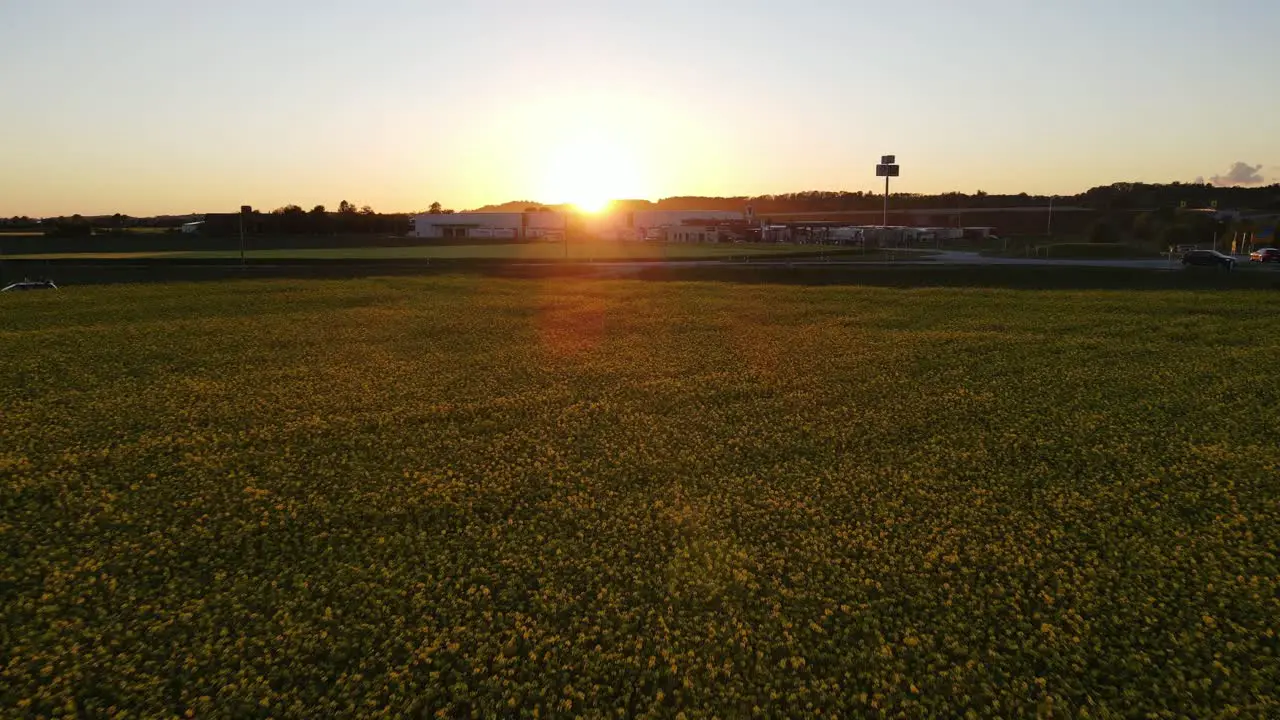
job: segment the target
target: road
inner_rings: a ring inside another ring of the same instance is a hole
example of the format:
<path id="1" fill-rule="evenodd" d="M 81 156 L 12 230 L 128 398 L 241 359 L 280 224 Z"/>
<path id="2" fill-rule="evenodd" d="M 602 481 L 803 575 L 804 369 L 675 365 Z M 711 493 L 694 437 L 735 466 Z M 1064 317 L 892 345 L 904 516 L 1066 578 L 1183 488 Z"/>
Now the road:
<path id="1" fill-rule="evenodd" d="M 1099 267 L 1147 270 L 1181 270 L 1182 266 L 1179 261 L 1165 258 L 1149 259 L 1067 259 L 999 257 L 983 256 L 976 252 L 947 250 L 930 252 L 927 256 L 922 251 L 903 250 L 900 257 L 890 260 L 863 261 L 843 258 L 850 256 L 834 256 L 823 258 L 772 259 L 767 257 L 732 259 L 674 261 L 621 261 L 590 263 L 599 267 L 611 267 L 623 273 L 651 267 L 722 267 L 726 265 L 777 268 L 781 267 L 882 266 L 920 265 L 999 266 Z M 1265 271 L 1280 272 L 1280 265 L 1266 266 Z M 1238 260 L 1241 266 L 1249 264 L 1246 257 Z"/>
<path id="2" fill-rule="evenodd" d="M 1159 276 L 1182 270 L 1181 264 L 1163 259 L 1070 259 L 985 257 L 975 252 L 900 250 L 890 259 L 865 259 L 859 255 L 805 256 L 788 259 L 761 256 L 694 260 L 616 260 L 589 262 L 524 262 L 465 264 L 420 260 L 402 263 L 384 259 L 364 264 L 357 260 L 288 262 L 254 261 L 243 267 L 231 262 L 149 260 L 137 262 L 121 260 L 93 260 L 82 262 L 66 259 L 53 261 L 7 260 L 0 266 L 12 281 L 26 276 L 37 277 L 53 276 L 60 285 L 181 280 L 213 280 L 235 277 L 340 277 L 458 271 L 473 269 L 529 277 L 563 273 L 609 278 L 635 277 L 652 274 L 662 278 L 664 269 L 743 269 L 749 277 L 752 270 L 810 270 L 816 280 L 843 276 L 867 278 L 879 275 L 891 276 L 911 274 L 888 272 L 892 268 L 939 268 L 938 276 L 966 274 L 946 272 L 946 268 L 1028 266 L 1028 276 L 1056 275 L 1049 268 L 1099 267 L 1146 271 Z M 1263 285 L 1280 281 L 1280 264 L 1243 268 L 1250 263 L 1241 261 L 1241 273 Z M 1015 271 L 985 275 L 1023 275 Z M 1197 275 L 1215 274 L 1215 270 L 1207 268 Z M 877 274 L 876 268 L 884 268 L 886 272 Z M 1033 266 L 1040 268 L 1041 272 L 1031 272 Z"/>
<path id="3" fill-rule="evenodd" d="M 929 261 L 933 263 L 961 265 L 1030 265 L 1106 267 L 1140 269 L 1169 269 L 1181 266 L 1177 261 L 1171 262 L 1166 258 L 1152 259 L 1065 259 L 998 257 L 983 256 L 976 252 L 956 251 L 944 251 L 930 257 Z"/>

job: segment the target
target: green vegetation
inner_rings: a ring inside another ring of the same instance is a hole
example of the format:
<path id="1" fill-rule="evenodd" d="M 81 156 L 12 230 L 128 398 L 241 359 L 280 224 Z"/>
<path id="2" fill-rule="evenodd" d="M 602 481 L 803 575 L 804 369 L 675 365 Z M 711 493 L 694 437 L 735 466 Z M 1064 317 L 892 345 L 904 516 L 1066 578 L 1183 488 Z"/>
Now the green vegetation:
<path id="1" fill-rule="evenodd" d="M 1123 235 L 1112 222 L 1105 220 L 1099 220 L 1090 228 L 1089 238 L 1090 242 L 1103 244 L 1110 243 L 1120 243 L 1123 239 Z"/>
<path id="2" fill-rule="evenodd" d="M 1209 213 L 1164 207 L 1156 210 L 1140 213 L 1132 219 L 1132 234 L 1135 239 L 1163 250 L 1182 245 L 1211 245 L 1218 236 L 1226 236 L 1228 225 L 1217 220 Z"/>
<path id="3" fill-rule="evenodd" d="M 1280 355 L 1274 292 L 1071 292 L 825 287 L 555 279 L 521 281 L 440 276 L 335 282 L 271 281 L 99 287 L 0 296 L 0 509 L 0 707 L 5 715 L 304 717 L 722 716 L 953 717 L 1273 717 L 1280 712 L 1280 486 L 1280 385 L 1252 380 Z"/>

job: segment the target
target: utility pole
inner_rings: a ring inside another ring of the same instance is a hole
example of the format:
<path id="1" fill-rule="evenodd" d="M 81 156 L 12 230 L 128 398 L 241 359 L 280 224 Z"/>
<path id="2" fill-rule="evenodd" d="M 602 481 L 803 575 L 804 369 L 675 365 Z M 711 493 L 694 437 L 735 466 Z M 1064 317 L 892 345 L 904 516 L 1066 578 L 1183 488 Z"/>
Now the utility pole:
<path id="1" fill-rule="evenodd" d="M 242 270 L 245 265 L 245 251 L 246 247 L 245 232 L 245 217 L 252 211 L 251 206 L 246 205 L 242 205 L 240 214 L 239 223 L 240 247 L 240 263 Z"/>
<path id="2" fill-rule="evenodd" d="M 1047 234 L 1050 240 L 1052 240 L 1053 214 L 1055 196 L 1051 195 L 1049 199 L 1048 213 Z"/>
<path id="3" fill-rule="evenodd" d="M 883 207 L 882 227 L 887 227 L 887 218 L 889 198 L 889 190 L 890 180 L 888 174 L 885 177 L 885 187 Z"/>
<path id="4" fill-rule="evenodd" d="M 900 176 L 900 166 L 896 164 L 896 156 L 892 155 L 886 155 L 881 157 L 881 162 L 877 166 L 877 176 L 885 178 L 885 184 L 882 229 L 882 235 L 886 234 L 889 200 L 889 196 L 890 178 Z"/>

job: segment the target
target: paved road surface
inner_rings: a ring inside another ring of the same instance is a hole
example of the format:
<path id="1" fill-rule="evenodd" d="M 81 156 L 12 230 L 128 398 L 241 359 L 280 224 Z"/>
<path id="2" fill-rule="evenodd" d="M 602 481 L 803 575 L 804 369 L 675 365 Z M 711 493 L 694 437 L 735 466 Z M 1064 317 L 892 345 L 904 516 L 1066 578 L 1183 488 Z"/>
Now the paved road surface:
<path id="1" fill-rule="evenodd" d="M 1023 266 L 1100 267 L 1163 271 L 1179 271 L 1184 269 L 1178 260 L 1161 259 L 1065 259 L 990 257 L 967 251 L 940 251 L 926 255 L 907 250 L 893 260 L 862 261 L 842 259 L 842 255 L 823 259 L 815 258 L 773 259 L 762 257 L 747 259 L 718 259 L 712 260 L 609 262 L 589 263 L 607 274 L 623 275 L 632 274 L 646 268 L 667 267 L 749 266 L 771 268 L 821 267 L 842 266 L 856 267 L 865 266 L 938 265 L 969 266 Z M 1259 268 L 1265 271 L 1280 273 L 1280 265 Z M 1241 266 L 1248 263 L 1246 259 L 1239 259 Z"/>
<path id="2" fill-rule="evenodd" d="M 694 260 L 642 261 L 614 261 L 587 263 L 594 266 L 636 270 L 653 267 L 666 267 L 749 266 L 775 268 L 782 267 L 881 266 L 922 265 L 1035 266 L 1078 266 L 1111 267 L 1162 270 L 1182 267 L 1176 261 L 1171 264 L 1165 259 L 1066 259 L 986 257 L 974 252 L 956 251 L 943 251 L 926 255 L 910 251 L 903 251 L 893 260 L 864 261 L 842 257 L 777 259 L 765 257 Z"/>
<path id="3" fill-rule="evenodd" d="M 1040 258 L 988 257 L 973 252 L 956 251 L 944 251 L 931 257 L 933 263 L 965 265 L 1028 265 L 1113 267 L 1139 269 L 1169 269 L 1181 267 L 1177 261 L 1171 262 L 1167 259 L 1062 259 Z"/>

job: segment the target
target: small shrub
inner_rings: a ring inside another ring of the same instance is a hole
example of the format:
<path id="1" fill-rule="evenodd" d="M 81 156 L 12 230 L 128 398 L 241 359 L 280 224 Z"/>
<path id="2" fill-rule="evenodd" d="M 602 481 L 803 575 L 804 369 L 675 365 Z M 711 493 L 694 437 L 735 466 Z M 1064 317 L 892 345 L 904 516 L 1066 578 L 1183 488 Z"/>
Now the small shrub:
<path id="1" fill-rule="evenodd" d="M 1120 233 L 1116 227 L 1107 221 L 1099 221 L 1092 226 L 1089 236 L 1091 243 L 1119 243 L 1122 239 Z"/>

